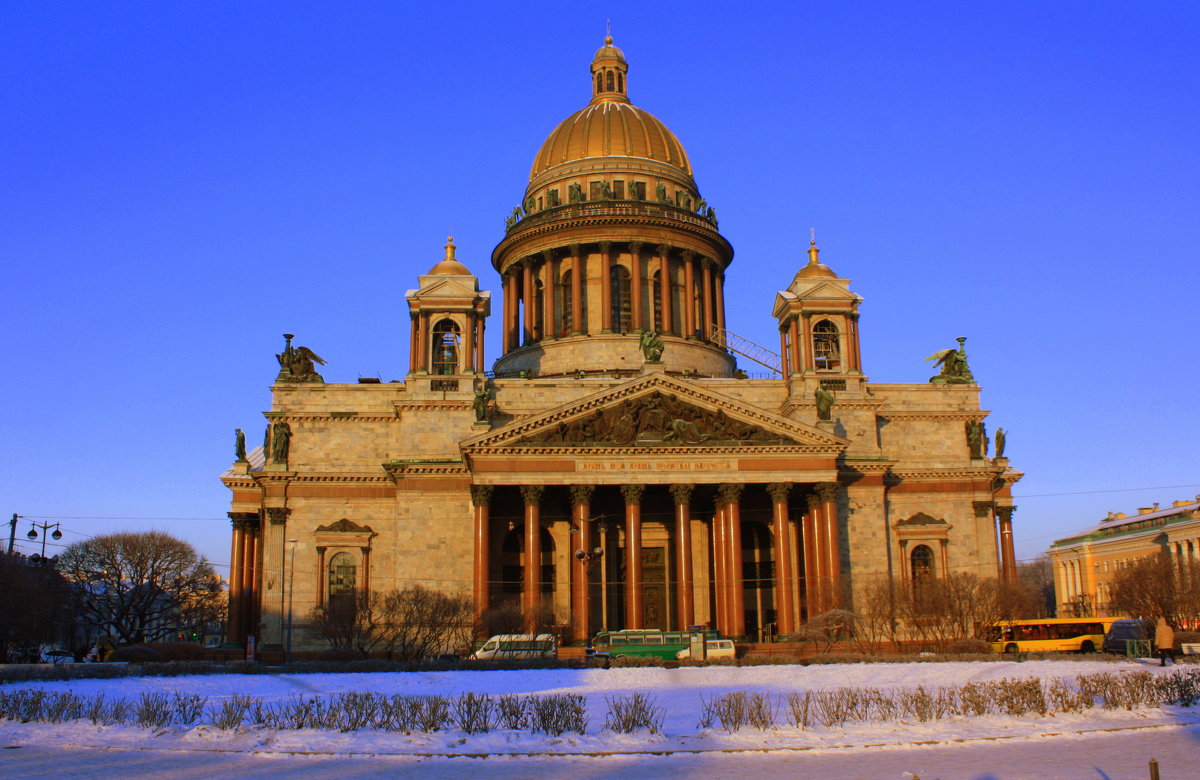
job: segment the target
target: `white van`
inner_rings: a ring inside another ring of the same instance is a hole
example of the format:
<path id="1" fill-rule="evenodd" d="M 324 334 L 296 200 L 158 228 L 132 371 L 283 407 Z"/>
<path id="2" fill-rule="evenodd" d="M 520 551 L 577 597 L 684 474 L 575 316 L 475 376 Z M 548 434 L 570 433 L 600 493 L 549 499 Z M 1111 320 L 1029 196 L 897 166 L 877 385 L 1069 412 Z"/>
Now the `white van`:
<path id="1" fill-rule="evenodd" d="M 492 636 L 476 651 L 470 657 L 477 660 L 495 659 L 557 658 L 557 641 L 553 634 L 510 634 Z"/>
<path id="2" fill-rule="evenodd" d="M 728 639 L 708 639 L 706 642 L 706 656 L 708 659 L 721 658 L 736 658 L 736 649 L 733 641 Z M 676 659 L 682 660 L 691 658 L 691 653 L 690 648 L 685 648 L 676 652 Z"/>

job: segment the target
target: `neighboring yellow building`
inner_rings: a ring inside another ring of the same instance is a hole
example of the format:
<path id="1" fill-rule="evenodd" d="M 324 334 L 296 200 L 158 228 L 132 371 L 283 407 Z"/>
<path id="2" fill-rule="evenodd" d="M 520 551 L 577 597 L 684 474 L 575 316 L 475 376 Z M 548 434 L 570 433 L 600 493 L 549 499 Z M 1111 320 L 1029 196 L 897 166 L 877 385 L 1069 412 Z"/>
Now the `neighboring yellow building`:
<path id="1" fill-rule="evenodd" d="M 1192 499 L 1175 501 L 1170 508 L 1160 509 L 1158 504 L 1140 508 L 1135 516 L 1112 512 L 1096 526 L 1076 535 L 1055 541 L 1048 552 L 1054 564 L 1056 598 L 1059 616 L 1108 615 L 1111 583 L 1119 570 L 1146 556 L 1166 552 L 1179 564 L 1200 562 L 1200 495 Z"/>

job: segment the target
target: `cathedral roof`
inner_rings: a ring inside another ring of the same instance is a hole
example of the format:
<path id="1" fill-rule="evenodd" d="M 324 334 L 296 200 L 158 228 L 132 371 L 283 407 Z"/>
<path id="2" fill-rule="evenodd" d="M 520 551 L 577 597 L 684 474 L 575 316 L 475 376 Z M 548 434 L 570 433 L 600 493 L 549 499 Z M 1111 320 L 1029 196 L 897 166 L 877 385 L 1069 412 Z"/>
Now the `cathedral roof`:
<path id="1" fill-rule="evenodd" d="M 627 68 L 623 53 L 612 44 L 610 36 L 598 51 L 591 65 L 593 97 L 590 104 L 569 116 L 549 135 L 536 156 L 530 175 L 531 180 L 554 166 L 584 159 L 603 157 L 629 157 L 653 160 L 675 167 L 688 177 L 692 175 L 690 163 L 680 141 L 659 119 L 629 102 L 625 77 Z"/>

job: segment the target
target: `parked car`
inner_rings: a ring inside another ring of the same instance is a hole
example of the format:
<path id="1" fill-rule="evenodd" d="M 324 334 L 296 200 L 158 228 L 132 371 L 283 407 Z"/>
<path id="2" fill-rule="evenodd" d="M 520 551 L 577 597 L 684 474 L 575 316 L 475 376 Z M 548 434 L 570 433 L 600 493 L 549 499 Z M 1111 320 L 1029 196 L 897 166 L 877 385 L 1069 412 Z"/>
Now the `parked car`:
<path id="1" fill-rule="evenodd" d="M 1150 637 L 1145 621 L 1138 619 L 1119 619 L 1114 621 L 1105 635 L 1102 648 L 1104 652 L 1126 655 L 1128 641 L 1145 641 Z"/>
<path id="2" fill-rule="evenodd" d="M 557 658 L 557 641 L 553 634 L 509 634 L 492 636 L 477 650 L 470 657 L 477 660 L 502 659 Z"/>
<path id="3" fill-rule="evenodd" d="M 719 658 L 736 658 L 736 650 L 733 641 L 728 639 L 711 639 L 706 641 L 706 655 L 708 659 Z M 676 659 L 682 660 L 691 658 L 691 652 L 690 648 L 684 648 L 676 653 Z"/>
<path id="4" fill-rule="evenodd" d="M 55 665 L 71 664 L 75 662 L 75 658 L 73 653 L 67 650 L 55 649 L 45 650 L 40 653 L 40 662 Z"/>

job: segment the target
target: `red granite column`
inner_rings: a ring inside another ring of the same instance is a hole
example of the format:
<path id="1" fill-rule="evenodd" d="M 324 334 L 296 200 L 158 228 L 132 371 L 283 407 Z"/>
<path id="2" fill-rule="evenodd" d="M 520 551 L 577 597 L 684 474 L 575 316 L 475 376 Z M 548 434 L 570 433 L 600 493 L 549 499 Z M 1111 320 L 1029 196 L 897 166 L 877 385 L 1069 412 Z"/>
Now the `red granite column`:
<path id="1" fill-rule="evenodd" d="M 676 591 L 678 630 L 685 630 L 694 624 L 694 593 L 690 499 L 694 486 L 685 484 L 670 485 L 670 491 L 674 500 L 676 528 Z"/>
<path id="2" fill-rule="evenodd" d="M 484 347 L 485 341 L 485 322 L 484 317 L 477 313 L 475 317 L 475 321 L 477 329 L 475 359 L 475 371 L 482 374 L 485 370 L 485 351 Z"/>
<path id="3" fill-rule="evenodd" d="M 694 252 L 685 249 L 682 254 L 684 259 L 684 286 L 681 297 L 684 309 L 683 326 L 685 331 L 683 335 L 687 338 L 693 338 L 696 330 L 695 307 L 695 293 Z"/>
<path id="4" fill-rule="evenodd" d="M 626 613 L 625 628 L 642 628 L 644 608 L 642 568 L 642 532 L 640 503 L 645 485 L 624 485 L 621 489 L 625 502 L 625 537 L 626 579 L 625 583 L 626 603 Z"/>
<path id="5" fill-rule="evenodd" d="M 534 336 L 536 312 L 532 261 L 529 257 L 522 262 L 522 299 L 524 303 L 524 310 L 522 340 L 522 345 L 527 345 L 533 342 Z"/>
<path id="6" fill-rule="evenodd" d="M 803 368 L 800 329 L 799 331 L 798 317 L 792 317 L 789 324 L 790 338 L 791 373 L 801 373 Z M 808 354 L 812 350 L 805 350 L 803 354 Z"/>
<path id="7" fill-rule="evenodd" d="M 592 547 L 590 528 L 590 500 L 594 490 L 593 485 L 576 485 L 571 487 L 572 509 L 575 545 L 572 551 L 571 604 L 571 635 L 575 641 L 585 641 L 590 635 L 590 612 L 588 607 L 589 585 L 589 568 L 591 563 Z M 581 558 L 575 554 L 576 549 L 584 552 L 585 557 Z"/>
<path id="8" fill-rule="evenodd" d="M 475 362 L 475 347 L 476 341 L 475 318 L 473 312 L 467 312 L 465 316 L 466 320 L 463 335 L 463 349 L 459 357 L 459 364 L 456 368 L 456 373 L 472 373 Z"/>
<path id="9" fill-rule="evenodd" d="M 815 496 L 810 494 L 806 499 L 806 510 L 802 519 L 803 531 L 802 542 L 803 548 L 806 619 L 811 619 L 823 611 L 823 585 L 819 562 L 820 539 L 817 528 L 818 504 Z"/>
<path id="10" fill-rule="evenodd" d="M 585 268 L 582 247 L 578 244 L 571 244 L 569 250 L 572 260 L 572 310 L 571 314 L 572 330 L 572 335 L 582 335 L 586 330 L 586 324 L 583 319 L 583 297 Z"/>
<path id="11" fill-rule="evenodd" d="M 629 246 L 630 256 L 631 306 L 631 326 L 634 331 L 646 329 L 646 319 L 644 315 L 643 299 L 643 265 L 641 255 L 641 242 L 631 242 Z"/>
<path id="12" fill-rule="evenodd" d="M 739 499 L 745 485 L 735 483 L 720 485 L 719 495 L 725 508 L 726 527 L 728 536 L 727 542 L 729 595 L 727 599 L 729 610 L 730 636 L 741 636 L 745 635 L 745 602 L 743 568 L 743 552 L 741 534 L 740 509 Z"/>
<path id="13" fill-rule="evenodd" d="M 729 626 L 726 599 L 728 592 L 726 566 L 726 534 L 724 509 L 718 497 L 711 526 L 712 534 L 712 555 L 714 618 L 714 626 L 724 635 L 728 635 Z"/>
<path id="14" fill-rule="evenodd" d="M 410 360 L 409 373 L 414 373 L 416 369 L 418 336 L 418 319 L 416 313 L 410 313 Z"/>
<path id="15" fill-rule="evenodd" d="M 485 613 L 490 606 L 490 498 L 493 490 L 491 486 L 479 485 L 471 485 L 471 496 L 474 509 L 474 525 L 473 610 L 476 631 L 480 631 Z"/>
<path id="16" fill-rule="evenodd" d="M 795 629 L 792 590 L 793 582 L 791 541 L 788 534 L 788 497 L 791 487 L 790 483 L 775 483 L 767 486 L 767 491 L 771 498 L 773 507 L 773 518 L 772 531 L 774 539 L 775 569 L 775 582 L 777 625 L 780 634 L 792 634 Z"/>
<path id="17" fill-rule="evenodd" d="M 716 275 L 714 281 L 714 288 L 715 300 L 714 305 L 717 327 L 724 331 L 725 327 L 724 297 L 723 294 L 723 282 L 724 278 L 723 272 Z"/>
<path id="18" fill-rule="evenodd" d="M 555 302 L 557 287 L 557 274 L 554 267 L 553 253 L 548 250 L 541 253 L 544 259 L 542 264 L 544 280 L 543 291 L 543 319 L 542 330 L 544 339 L 550 339 L 557 338 L 559 334 L 555 322 L 556 307 Z"/>
<path id="19" fill-rule="evenodd" d="M 659 245 L 656 251 L 660 259 L 660 288 L 662 323 L 661 332 L 665 334 L 673 333 L 673 311 L 672 288 L 670 268 L 670 247 L 665 245 Z"/>
<path id="20" fill-rule="evenodd" d="M 817 486 L 817 494 L 822 506 L 821 511 L 821 518 L 824 529 L 824 553 L 826 557 L 826 569 L 828 573 L 828 590 L 826 594 L 827 608 L 838 608 L 842 606 L 842 586 L 839 527 L 836 501 L 837 485 L 833 483 L 823 483 Z"/>
<path id="21" fill-rule="evenodd" d="M 602 333 L 611 333 L 613 329 L 611 292 L 611 261 L 611 242 L 605 241 L 599 243 L 600 255 L 601 330 Z"/>
<path id="22" fill-rule="evenodd" d="M 1012 516 L 1015 510 L 1014 506 L 997 506 L 996 510 L 999 522 L 1001 549 L 1001 576 L 1003 581 L 1012 584 L 1016 584 L 1016 575 L 1015 554 L 1012 527 Z"/>
<path id="23" fill-rule="evenodd" d="M 541 547 L 540 524 L 540 498 L 544 489 L 542 486 L 521 486 L 520 490 L 525 504 L 524 522 L 525 538 L 525 557 L 523 575 L 523 609 L 527 630 L 534 634 L 541 625 Z"/>
<path id="24" fill-rule="evenodd" d="M 243 598 L 243 567 L 244 549 L 243 530 L 244 524 L 239 512 L 237 517 L 230 513 L 232 536 L 229 600 L 229 614 L 227 628 L 227 641 L 240 644 L 244 639 L 241 621 Z"/>
<path id="25" fill-rule="evenodd" d="M 702 283 L 703 297 L 702 324 L 703 331 L 700 337 L 704 340 L 710 339 L 712 335 L 712 327 L 715 322 L 712 309 L 713 294 L 712 283 L 712 261 L 708 258 L 702 258 Z"/>

